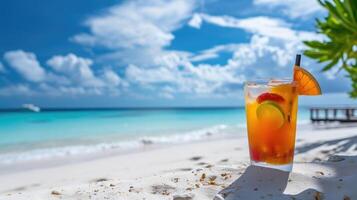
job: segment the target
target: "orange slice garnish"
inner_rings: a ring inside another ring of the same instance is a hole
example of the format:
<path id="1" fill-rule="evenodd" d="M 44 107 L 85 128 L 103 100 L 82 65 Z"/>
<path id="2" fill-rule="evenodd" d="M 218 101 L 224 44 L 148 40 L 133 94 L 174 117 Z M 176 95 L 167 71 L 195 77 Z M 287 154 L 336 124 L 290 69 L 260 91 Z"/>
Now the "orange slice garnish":
<path id="1" fill-rule="evenodd" d="M 310 73 L 306 70 L 301 67 L 294 66 L 294 81 L 298 82 L 297 83 L 297 91 L 299 95 L 312 95 L 310 96 L 317 95 L 321 95 L 321 89 L 319 84 L 312 74 Z"/>

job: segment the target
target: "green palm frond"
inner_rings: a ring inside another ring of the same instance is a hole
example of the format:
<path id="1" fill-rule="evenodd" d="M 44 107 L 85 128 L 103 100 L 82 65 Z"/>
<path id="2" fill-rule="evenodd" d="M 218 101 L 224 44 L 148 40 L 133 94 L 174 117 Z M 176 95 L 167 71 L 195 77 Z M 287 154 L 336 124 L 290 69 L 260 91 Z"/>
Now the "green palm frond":
<path id="1" fill-rule="evenodd" d="M 317 32 L 326 36 L 326 40 L 322 41 L 304 41 L 304 43 L 308 48 L 304 52 L 305 55 L 321 63 L 326 63 L 322 70 L 323 71 L 327 71 L 334 67 L 345 70 L 352 82 L 352 87 L 353 89 L 350 93 L 350 97 L 357 98 L 357 45 L 357 0 L 317 0 L 328 12 L 328 16 L 322 20 L 318 19 L 316 21 Z M 354 65 L 347 65 L 350 63 L 354 63 Z"/>

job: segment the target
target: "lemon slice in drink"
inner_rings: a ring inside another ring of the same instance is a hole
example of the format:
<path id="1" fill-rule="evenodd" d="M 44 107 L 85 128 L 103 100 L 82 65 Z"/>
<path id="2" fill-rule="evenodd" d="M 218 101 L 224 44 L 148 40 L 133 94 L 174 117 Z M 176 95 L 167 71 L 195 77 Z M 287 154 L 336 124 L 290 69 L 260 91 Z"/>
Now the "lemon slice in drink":
<path id="1" fill-rule="evenodd" d="M 278 104 L 273 101 L 265 101 L 259 105 L 256 111 L 257 118 L 259 119 L 264 126 L 268 126 L 274 129 L 278 129 L 284 125 L 285 119 L 285 115 L 282 109 Z"/>

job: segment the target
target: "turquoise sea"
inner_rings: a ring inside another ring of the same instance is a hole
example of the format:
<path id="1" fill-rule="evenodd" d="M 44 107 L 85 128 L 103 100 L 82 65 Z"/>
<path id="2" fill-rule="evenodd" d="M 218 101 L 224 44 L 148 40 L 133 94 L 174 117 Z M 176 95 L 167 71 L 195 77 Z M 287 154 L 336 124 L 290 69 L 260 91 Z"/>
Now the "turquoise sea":
<path id="1" fill-rule="evenodd" d="M 234 135 L 245 136 L 245 114 L 244 107 L 236 108 L 176 108 L 154 109 L 60 109 L 43 109 L 38 113 L 21 110 L 0 110 L 0 163 L 10 163 L 27 160 L 38 160 L 61 156 L 88 154 L 114 149 L 125 150 L 139 148 L 146 145 L 156 144 L 174 144 Z M 298 123 L 308 123 L 309 116 L 307 108 L 299 108 Z"/>

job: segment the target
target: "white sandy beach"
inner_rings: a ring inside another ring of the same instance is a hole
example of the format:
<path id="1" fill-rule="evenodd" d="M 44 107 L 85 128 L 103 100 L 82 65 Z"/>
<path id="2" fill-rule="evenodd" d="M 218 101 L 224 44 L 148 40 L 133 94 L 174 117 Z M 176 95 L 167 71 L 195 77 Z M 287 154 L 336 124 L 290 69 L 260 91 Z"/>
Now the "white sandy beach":
<path id="1" fill-rule="evenodd" d="M 249 155 L 246 137 L 224 139 L 169 146 L 170 147 L 155 148 L 144 151 L 109 156 L 78 162 L 68 162 L 62 165 L 43 164 L 41 168 L 24 169 L 32 163 L 24 163 L 19 166 L 14 166 L 14 171 L 0 174 L 0 199 L 141 199 L 169 199 L 182 200 L 197 199 L 201 200 L 208 199 L 337 199 L 357 199 L 356 185 L 357 181 L 357 128 L 334 128 L 336 129 L 299 130 L 297 136 L 296 153 L 293 172 L 289 174 L 278 170 L 249 166 Z"/>

